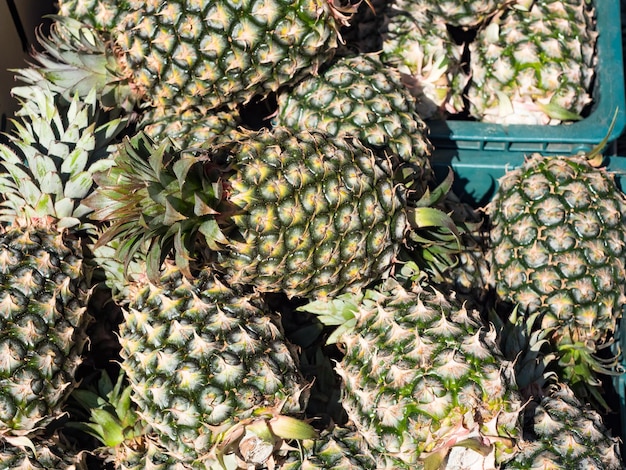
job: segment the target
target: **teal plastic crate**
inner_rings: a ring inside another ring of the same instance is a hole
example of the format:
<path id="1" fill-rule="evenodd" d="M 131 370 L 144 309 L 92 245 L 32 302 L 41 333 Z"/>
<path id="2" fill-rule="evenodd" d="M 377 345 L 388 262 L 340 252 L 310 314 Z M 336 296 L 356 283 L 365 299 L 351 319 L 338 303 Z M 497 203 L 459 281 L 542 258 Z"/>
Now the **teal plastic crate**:
<path id="1" fill-rule="evenodd" d="M 483 155 L 491 155 L 496 162 L 488 165 L 500 165 L 506 163 L 510 154 L 526 154 L 539 151 L 544 154 L 570 154 L 587 150 L 603 140 L 609 131 L 612 119 L 617 108 L 617 119 L 608 140 L 613 141 L 622 134 L 626 125 L 626 102 L 624 86 L 624 71 L 622 49 L 622 36 L 620 16 L 620 0 L 595 0 L 598 33 L 596 77 L 592 92 L 593 104 L 588 116 L 580 121 L 552 126 L 524 125 L 501 125 L 461 120 L 429 121 L 430 137 L 436 149 L 435 158 L 444 162 L 455 156 L 462 160 L 466 160 L 477 152 Z M 478 166 L 486 163 L 482 160 Z"/>
<path id="2" fill-rule="evenodd" d="M 450 149 L 436 151 L 433 163 L 438 180 L 442 181 L 451 166 L 455 172 L 453 187 L 453 192 L 464 201 L 476 207 L 482 207 L 490 201 L 497 187 L 497 180 L 503 176 L 508 169 L 513 169 L 521 165 L 529 153 L 515 152 L 494 152 L 471 150 L 466 150 L 459 152 Z M 615 175 L 616 182 L 622 190 L 626 192 L 626 156 L 618 156 L 614 155 L 615 145 L 610 145 L 605 152 L 605 167 Z"/>

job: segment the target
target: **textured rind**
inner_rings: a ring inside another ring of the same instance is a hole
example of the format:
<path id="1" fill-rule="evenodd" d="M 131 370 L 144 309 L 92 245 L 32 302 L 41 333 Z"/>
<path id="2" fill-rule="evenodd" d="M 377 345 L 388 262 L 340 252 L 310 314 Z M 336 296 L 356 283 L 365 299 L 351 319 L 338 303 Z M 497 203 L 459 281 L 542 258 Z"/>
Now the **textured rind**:
<path id="1" fill-rule="evenodd" d="M 502 467 L 503 470 L 550 469 L 561 469 L 568 468 L 601 470 L 618 470 L 624 468 L 620 452 L 620 441 L 610 435 L 599 414 L 577 399 L 567 385 L 559 385 L 537 403 L 528 404 L 527 411 L 530 432 L 528 436 L 518 444 L 519 450 L 513 458 Z"/>
<path id="2" fill-rule="evenodd" d="M 126 70 L 133 71 L 134 82 L 156 107 L 175 108 L 181 111 L 191 106 L 202 105 L 211 108 L 247 102 L 256 95 L 264 96 L 284 85 L 317 70 L 319 66 L 333 56 L 338 43 L 337 25 L 332 4 L 323 0 L 300 0 L 294 3 L 283 0 L 247 0 L 239 2 L 182 0 L 165 2 L 132 0 L 127 2 L 123 19 L 112 34 Z"/>
<path id="3" fill-rule="evenodd" d="M 529 12 L 512 9 L 481 31 L 470 45 L 471 82 L 467 92 L 471 115 L 481 121 L 503 124 L 530 124 L 534 125 L 557 124 L 572 117 L 563 116 L 561 108 L 574 115 L 579 115 L 591 101 L 591 86 L 597 58 L 595 51 L 596 37 L 594 11 L 586 0 L 541 0 L 535 2 Z M 559 110 L 551 109 L 557 105 Z"/>
<path id="4" fill-rule="evenodd" d="M 49 438 L 36 439 L 30 442 L 35 449 L 35 453 L 30 446 L 22 447 L 3 442 L 0 451 L 0 467 L 4 469 L 17 470 L 88 470 L 86 452 L 74 449 L 66 443 L 66 441 L 55 435 Z"/>
<path id="5" fill-rule="evenodd" d="M 410 291 L 393 284 L 380 292 L 372 293 L 359 303 L 354 330 L 343 333 L 340 337 L 347 354 L 336 367 L 343 380 L 343 405 L 356 428 L 374 450 L 392 459 L 399 468 L 413 468 L 435 453 L 442 452 L 442 458 L 455 443 L 469 437 L 484 443 L 496 435 L 507 439 L 518 434 L 517 422 L 521 404 L 512 377 L 512 365 L 503 359 L 495 342 L 495 332 L 484 328 L 476 312 L 467 311 L 455 298 L 443 294 L 431 287 L 415 287 Z M 497 459 L 504 458 L 507 451 L 502 447 L 505 453 L 494 452 Z"/>
<path id="6" fill-rule="evenodd" d="M 409 164 L 412 171 L 412 179 L 416 183 L 414 189 L 419 195 L 423 194 L 427 185 L 432 179 L 430 160 L 432 146 L 428 140 L 426 125 L 415 110 L 415 101 L 403 84 L 401 74 L 395 69 L 383 65 L 378 54 L 362 54 L 339 58 L 318 75 L 305 78 L 292 88 L 285 91 L 278 96 L 278 112 L 274 120 L 277 125 L 294 129 L 316 129 L 334 135 L 356 135 L 367 146 L 381 150 Z"/>
<path id="7" fill-rule="evenodd" d="M 286 458 L 280 463 L 280 470 L 375 470 L 392 469 L 381 456 L 372 452 L 361 434 L 351 427 L 340 427 L 336 426 L 329 430 L 324 430 L 316 440 L 303 440 L 301 450 L 290 452 Z"/>
<path id="8" fill-rule="evenodd" d="M 61 407 L 76 384 L 74 373 L 82 361 L 81 353 L 86 340 L 86 329 L 89 317 L 86 311 L 87 290 L 82 277 L 82 254 L 79 241 L 70 239 L 54 230 L 27 229 L 7 229 L 0 233 L 0 276 L 3 286 L 0 290 L 0 358 L 0 427 L 2 431 L 19 434 L 47 424 L 62 414 Z"/>
<path id="9" fill-rule="evenodd" d="M 403 187 L 394 182 L 392 162 L 380 158 L 352 137 L 332 137 L 322 133 L 305 131 L 293 133 L 282 127 L 272 132 L 253 134 L 230 151 L 236 162 L 237 174 L 229 179 L 231 194 L 229 200 L 239 208 L 239 214 L 231 217 L 244 242 L 231 235 L 231 246 L 219 260 L 232 284 L 252 284 L 262 291 L 281 290 L 291 296 L 329 296 L 342 292 L 356 291 L 388 272 L 397 254 L 408 227 Z"/>
<path id="10" fill-rule="evenodd" d="M 430 11 L 421 9 L 415 0 L 398 2 L 390 2 L 384 12 L 384 21 L 381 26 L 382 44 L 381 58 L 384 63 L 396 68 L 402 73 L 405 84 L 417 100 L 417 110 L 422 119 L 442 118 L 446 112 L 454 114 L 462 111 L 464 106 L 462 93 L 468 77 L 461 66 L 463 46 L 455 43 L 444 22 Z"/>
<path id="11" fill-rule="evenodd" d="M 169 266 L 157 285 L 150 283 L 137 285 L 135 294 L 125 311 L 125 321 L 120 328 L 122 364 L 133 390 L 132 398 L 137 403 L 139 414 L 159 437 L 168 454 L 187 464 L 206 459 L 221 433 L 249 418 L 260 409 L 272 409 L 275 414 L 300 414 L 307 402 L 307 384 L 300 373 L 295 355 L 286 341 L 276 319 L 262 309 L 257 300 L 236 294 L 205 272 L 192 282 L 185 279 L 173 266 Z"/>

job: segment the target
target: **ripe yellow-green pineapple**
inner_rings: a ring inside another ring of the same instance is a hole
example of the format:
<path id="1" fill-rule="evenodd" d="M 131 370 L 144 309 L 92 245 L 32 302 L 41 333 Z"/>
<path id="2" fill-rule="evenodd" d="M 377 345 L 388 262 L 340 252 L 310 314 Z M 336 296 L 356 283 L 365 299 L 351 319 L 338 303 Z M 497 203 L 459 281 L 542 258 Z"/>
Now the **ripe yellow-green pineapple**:
<path id="1" fill-rule="evenodd" d="M 323 324 L 339 326 L 329 340 L 341 343 L 346 354 L 335 367 L 342 380 L 342 403 L 350 419 L 374 452 L 384 455 L 394 463 L 396 468 L 415 468 L 420 465 L 435 469 L 444 468 L 446 459 L 464 448 L 476 450 L 475 456 L 487 466 L 511 457 L 518 430 L 518 415 L 522 407 L 512 375 L 512 364 L 504 359 L 496 343 L 495 329 L 483 324 L 477 312 L 468 310 L 451 294 L 445 295 L 425 280 L 406 288 L 393 278 L 380 285 L 356 295 L 343 295 L 327 301 L 318 301 L 305 305 L 302 309 L 318 314 Z"/>
<path id="2" fill-rule="evenodd" d="M 394 179 L 393 160 L 380 157 L 353 137 L 329 135 L 314 131 L 292 132 L 284 127 L 269 131 L 233 133 L 229 140 L 206 145 L 206 150 L 180 151 L 167 142 L 157 145 L 141 134 L 127 141 L 113 168 L 98 177 L 99 187 L 86 203 L 95 209 L 94 218 L 112 223 L 100 240 L 120 239 L 120 258 L 125 259 L 144 243 L 148 242 L 148 273 L 156 273 L 165 254 L 175 252 L 177 265 L 190 278 L 189 259 L 200 253 L 213 268 L 222 272 L 231 285 L 254 285 L 259 291 L 284 292 L 290 296 L 329 296 L 338 292 L 356 290 L 389 271 L 411 225 L 429 227 L 440 223 L 446 225 L 446 214 L 430 207 L 408 207 L 404 187 Z"/>
<path id="3" fill-rule="evenodd" d="M 362 54 L 339 58 L 318 75 L 305 78 L 294 87 L 285 89 L 278 97 L 278 112 L 274 120 L 277 125 L 295 129 L 315 129 L 337 135 L 341 134 L 358 136 L 366 145 L 383 150 L 407 163 L 411 171 L 411 178 L 418 184 L 412 189 L 421 196 L 432 179 L 430 161 L 431 145 L 426 136 L 427 127 L 415 110 L 415 102 L 402 83 L 400 74 L 395 70 L 383 65 L 378 54 Z"/>
<path id="4" fill-rule="evenodd" d="M 597 36 L 593 4 L 587 0 L 536 0 L 528 11 L 510 9 L 479 32 L 475 40 L 470 45 L 471 82 L 467 92 L 471 115 L 481 121 L 503 124 L 530 124 L 534 125 L 557 124 L 563 121 L 581 119 L 580 114 L 591 101 L 591 85 L 595 70 L 596 59 L 595 46 Z"/>
<path id="5" fill-rule="evenodd" d="M 592 393 L 594 400 L 604 403 L 597 373 L 614 373 L 617 369 L 618 357 L 600 358 L 598 352 L 610 343 L 625 302 L 624 289 L 626 245 L 625 225 L 626 199 L 614 182 L 613 176 L 604 169 L 597 167 L 597 155 L 590 155 L 566 156 L 530 156 L 521 167 L 509 172 L 501 179 L 495 196 L 487 209 L 492 221 L 490 259 L 497 292 L 503 299 L 519 305 L 521 313 L 527 316 L 538 314 L 537 328 L 548 331 L 551 348 L 556 354 L 565 381 L 579 394 Z"/>
<path id="6" fill-rule="evenodd" d="M 181 112 L 190 107 L 201 105 L 212 109 L 245 103 L 257 95 L 264 96 L 284 85 L 316 71 L 318 67 L 333 56 L 339 43 L 338 29 L 350 16 L 352 8 L 336 4 L 331 0 L 248 0 L 234 4 L 219 0 L 203 1 L 191 0 L 149 1 L 129 0 L 115 4 L 116 24 L 107 32 L 88 25 L 79 26 L 73 16 L 84 17 L 84 13 L 72 11 L 72 7 L 81 8 L 82 2 L 65 4 L 61 12 L 69 16 L 57 17 L 49 39 L 44 40 L 47 55 L 37 54 L 41 66 L 37 72 L 54 83 L 62 90 L 73 90 L 73 85 L 93 80 L 96 73 L 108 88 L 123 88 L 116 91 L 123 101 L 164 109 L 175 109 Z M 75 49 L 76 41 L 64 41 L 68 30 L 84 29 L 83 36 L 98 36 L 97 41 L 105 44 L 104 49 L 85 55 L 84 48 Z M 57 45 L 59 38 L 63 47 Z"/>
<path id="7" fill-rule="evenodd" d="M 97 105 L 94 92 L 88 95 L 86 101 L 75 99 L 68 103 L 47 89 L 32 86 L 13 88 L 13 94 L 19 99 L 21 106 L 14 122 L 15 132 L 9 135 L 7 144 L 0 145 L 0 261 L 0 358 L 0 433 L 10 435 L 34 433 L 61 414 L 61 406 L 75 385 L 74 373 L 81 361 L 81 353 L 86 340 L 88 285 L 83 264 L 82 241 L 92 228 L 87 217 L 91 210 L 82 204 L 82 200 L 93 188 L 93 173 L 107 168 L 110 163 L 107 159 L 110 142 L 124 125 L 123 121 L 103 115 Z"/>

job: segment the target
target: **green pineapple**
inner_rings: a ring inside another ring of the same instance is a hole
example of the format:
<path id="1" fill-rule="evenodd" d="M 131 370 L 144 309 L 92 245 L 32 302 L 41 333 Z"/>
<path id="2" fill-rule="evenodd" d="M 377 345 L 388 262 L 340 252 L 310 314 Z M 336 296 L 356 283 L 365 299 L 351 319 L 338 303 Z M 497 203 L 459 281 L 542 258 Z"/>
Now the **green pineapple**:
<path id="1" fill-rule="evenodd" d="M 126 259 L 145 242 L 149 243 L 148 273 L 153 279 L 163 257 L 173 249 L 179 268 L 189 277 L 193 277 L 188 266 L 190 257 L 223 272 L 231 285 L 253 284 L 261 292 L 284 292 L 291 297 L 312 295 L 329 296 L 342 291 L 354 290 L 375 280 L 390 269 L 411 224 L 428 230 L 441 224 L 452 230 L 444 213 L 430 207 L 408 207 L 403 187 L 394 180 L 392 162 L 376 155 L 353 138 L 346 136 L 334 137 L 314 131 L 291 132 L 283 127 L 269 131 L 234 133 L 228 142 L 208 143 L 206 151 L 178 151 L 167 143 L 157 146 L 141 134 L 127 141 L 112 170 L 98 177 L 99 187 L 86 203 L 95 209 L 95 218 L 113 223 L 99 242 L 120 237 L 120 258 Z"/>
<path id="2" fill-rule="evenodd" d="M 446 113 L 455 114 L 461 112 L 464 106 L 462 92 L 469 78 L 462 68 L 462 56 L 463 46 L 455 43 L 444 22 L 434 16 L 431 11 L 423 9 L 417 0 L 389 2 L 384 12 L 386 19 L 382 26 L 382 51 L 381 58 L 384 63 L 397 69 L 402 73 L 405 84 L 417 100 L 417 110 L 422 119 L 443 118 Z"/>
<path id="3" fill-rule="evenodd" d="M 167 450 L 159 445 L 157 437 L 137 413 L 136 405 L 131 400 L 132 389 L 126 382 L 124 373 L 120 372 L 117 381 L 113 383 L 106 371 L 101 371 L 100 376 L 95 384 L 76 389 L 71 396 L 86 414 L 81 421 L 69 421 L 67 426 L 84 432 L 96 438 L 102 445 L 90 452 L 101 459 L 101 463 L 112 465 L 113 468 L 121 470 L 138 470 L 149 469 L 186 470 L 194 468 L 207 468 L 198 462 L 190 465 L 185 465 L 172 456 L 168 455 Z"/>
<path id="4" fill-rule="evenodd" d="M 323 324 L 340 326 L 328 340 L 341 342 L 346 353 L 336 368 L 343 381 L 343 404 L 350 419 L 374 451 L 385 456 L 395 463 L 395 468 L 415 468 L 419 465 L 434 469 L 443 468 L 447 459 L 452 458 L 458 450 L 474 449 L 473 456 L 487 465 L 495 465 L 495 460 L 505 460 L 512 451 L 518 428 L 517 422 L 522 403 L 515 390 L 511 363 L 504 360 L 495 342 L 495 331 L 483 325 L 477 312 L 468 310 L 452 296 L 446 296 L 424 281 L 407 289 L 391 278 L 385 284 L 357 295 L 345 295 L 326 302 L 316 301 L 302 308 L 318 314 Z"/>
<path id="5" fill-rule="evenodd" d="M 215 0 L 205 2 L 194 0 L 160 1 L 129 0 L 116 3 L 114 11 L 117 21 L 112 30 L 103 32 L 87 25 L 79 27 L 71 17 L 85 15 L 71 11 L 73 6 L 80 9 L 81 1 L 65 7 L 62 12 L 70 16 L 59 17 L 53 26 L 51 38 L 44 42 L 48 56 L 39 54 L 34 57 L 41 63 L 38 73 L 54 83 L 63 91 L 70 89 L 73 83 L 93 80 L 94 73 L 99 75 L 105 67 L 108 74 L 105 85 L 112 88 L 123 87 L 117 94 L 125 96 L 121 101 L 136 103 L 166 110 L 175 109 L 181 112 L 193 106 L 203 106 L 212 109 L 246 103 L 258 95 L 264 96 L 284 85 L 316 71 L 318 67 L 333 56 L 339 42 L 338 28 L 351 16 L 351 8 L 334 4 L 332 0 L 248 0 L 236 4 Z M 107 47 L 98 54 L 91 53 L 87 61 L 81 51 L 57 47 L 56 40 L 66 34 L 67 30 L 83 29 L 85 36 L 98 36 Z"/>
<path id="6" fill-rule="evenodd" d="M 497 292 L 503 299 L 518 304 L 522 313 L 528 316 L 537 313 L 540 317 L 536 328 L 550 331 L 550 343 L 558 358 L 565 382 L 572 386 L 577 393 L 590 392 L 603 404 L 597 373 L 614 373 L 617 369 L 618 357 L 603 359 L 597 357 L 598 350 L 610 343 L 625 300 L 623 280 L 625 275 L 626 236 L 623 229 L 626 211 L 626 199 L 606 170 L 595 167 L 594 155 L 542 157 L 536 154 L 527 159 L 521 167 L 507 173 L 500 181 L 496 195 L 487 208 L 492 221 L 490 258 Z"/>
<path id="7" fill-rule="evenodd" d="M 537 313 L 528 317 L 520 313 L 517 308 L 504 314 L 507 318 L 504 322 L 493 314 L 492 318 L 499 334 L 499 342 L 506 357 L 515 362 L 516 381 L 526 402 L 523 415 L 523 434 L 517 445 L 514 457 L 502 466 L 502 470 L 523 469 L 594 469 L 615 470 L 623 468 L 619 447 L 619 440 L 611 436 L 598 413 L 576 397 L 570 387 L 560 382 L 552 367 L 556 355 L 544 346 L 549 344 L 550 331 L 536 328 L 535 323 L 541 318 Z"/>
<path id="8" fill-rule="evenodd" d="M 363 54 L 339 58 L 319 75 L 309 77 L 301 81 L 294 87 L 278 95 L 278 112 L 274 120 L 278 126 L 284 126 L 294 130 L 305 129 L 316 129 L 334 135 L 356 135 L 370 147 L 379 148 L 400 159 L 411 164 L 412 177 L 420 187 L 412 188 L 420 195 L 424 193 L 426 184 L 432 180 L 430 162 L 431 145 L 426 136 L 427 132 L 426 125 L 415 111 L 415 103 L 404 87 L 398 72 L 383 65 L 377 54 Z"/>
<path id="9" fill-rule="evenodd" d="M 167 454 L 186 464 L 202 463 L 209 465 L 232 453 L 243 465 L 259 465 L 270 462 L 284 440 L 314 437 L 315 433 L 309 425 L 297 420 L 306 407 L 309 385 L 300 374 L 295 353 L 285 339 L 276 318 L 267 312 L 258 296 L 239 293 L 227 287 L 205 270 L 192 281 L 187 280 L 172 263 L 166 263 L 158 284 L 140 280 L 129 288 L 130 296 L 119 331 L 123 369 L 128 377 L 132 391 L 131 397 L 138 407 L 137 412 L 158 438 L 158 445 L 166 450 Z"/>
<path id="10" fill-rule="evenodd" d="M 396 468 L 384 461 L 383 456 L 375 457 L 369 449 L 369 446 L 361 434 L 351 427 L 341 427 L 335 426 L 328 430 L 324 430 L 316 440 L 304 440 L 301 445 L 301 449 L 290 452 L 286 459 L 280 465 L 280 470 L 379 470 Z"/>
<path id="11" fill-rule="evenodd" d="M 31 440 L 25 439 L 4 441 L 0 440 L 0 469 L 6 470 L 88 470 L 85 452 L 77 450 L 58 432 L 50 436 Z"/>
<path id="12" fill-rule="evenodd" d="M 107 168 L 111 162 L 106 159 L 110 142 L 124 125 L 123 121 L 101 115 L 94 93 L 90 93 L 85 101 L 75 99 L 68 103 L 47 89 L 35 87 L 19 87 L 12 90 L 22 104 L 14 124 L 16 130 L 0 148 L 0 164 L 3 170 L 0 180 L 0 223 L 0 274 L 2 281 L 0 292 L 0 357 L 0 426 L 2 434 L 22 434 L 35 432 L 62 414 L 61 406 L 75 385 L 74 373 L 81 361 L 81 353 L 86 340 L 85 329 L 89 320 L 86 310 L 89 286 L 83 264 L 82 241 L 92 228 L 87 217 L 90 211 L 81 201 L 93 188 L 93 173 Z"/>
<path id="13" fill-rule="evenodd" d="M 503 124 L 530 124 L 534 125 L 557 124 L 565 120 L 581 119 L 580 115 L 591 101 L 591 84 L 594 74 L 596 61 L 595 46 L 597 35 L 595 28 L 594 10 L 589 0 L 536 0 L 529 11 L 509 10 L 478 33 L 476 40 L 470 44 L 470 56 L 471 82 L 467 92 L 470 105 L 469 110 L 471 115 L 481 121 Z"/>
<path id="14" fill-rule="evenodd" d="M 529 0 L 412 0 L 417 10 L 429 11 L 435 19 L 449 25 L 468 29 L 477 27 L 481 25 L 488 19 L 499 11 L 509 7 L 513 4 L 518 3 L 528 3 Z"/>
<path id="15" fill-rule="evenodd" d="M 226 110 L 216 111 L 207 109 L 203 107 L 194 107 L 181 112 L 164 114 L 160 109 L 149 109 L 144 112 L 137 125 L 147 136 L 156 141 L 161 141 L 169 138 L 181 149 L 200 146 L 207 142 L 211 142 L 220 137 L 228 134 L 242 125 L 242 119 L 236 111 Z"/>
<path id="16" fill-rule="evenodd" d="M 573 469 L 618 470 L 624 468 L 619 449 L 619 440 L 611 436 L 598 413 L 580 401 L 568 386 L 561 384 L 552 386 L 546 395 L 535 403 L 528 405 L 529 423 L 528 436 L 518 444 L 519 449 L 514 458 L 502 466 L 502 470 L 525 469 Z"/>

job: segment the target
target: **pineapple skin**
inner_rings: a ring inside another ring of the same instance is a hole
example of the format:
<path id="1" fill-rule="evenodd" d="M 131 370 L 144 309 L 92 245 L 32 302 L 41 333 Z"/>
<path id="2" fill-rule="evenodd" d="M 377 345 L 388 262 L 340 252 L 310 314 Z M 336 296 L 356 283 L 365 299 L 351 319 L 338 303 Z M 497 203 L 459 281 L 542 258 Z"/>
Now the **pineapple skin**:
<path id="1" fill-rule="evenodd" d="M 598 349 L 612 337 L 625 300 L 623 280 L 626 275 L 626 237 L 623 229 L 626 212 L 626 199 L 606 170 L 592 167 L 585 157 L 544 157 L 534 154 L 519 168 L 509 172 L 501 179 L 496 195 L 487 208 L 492 222 L 490 260 L 497 294 L 503 299 L 520 305 L 520 310 L 526 317 L 538 312 L 540 318 L 537 328 L 549 331 L 551 347 L 557 354 L 567 383 L 576 387 L 588 382 L 593 386 L 595 372 L 590 369 L 605 370 L 615 367 L 605 361 L 602 367 L 592 359 Z"/>
<path id="2" fill-rule="evenodd" d="M 317 129 L 333 135 L 356 134 L 366 146 L 381 149 L 409 164 L 412 171 L 412 178 L 417 185 L 413 188 L 419 197 L 424 193 L 428 182 L 433 179 L 430 158 L 432 147 L 426 136 L 428 131 L 425 124 L 415 110 L 415 101 L 402 82 L 402 77 L 397 70 L 387 67 L 381 62 L 379 54 L 362 54 L 339 58 L 317 76 L 308 77 L 278 96 L 278 114 L 274 120 L 275 124 L 295 130 L 304 129 Z"/>
<path id="3" fill-rule="evenodd" d="M 354 325 L 339 327 L 338 341 L 343 344 L 345 355 L 335 368 L 342 380 L 342 403 L 350 420 L 375 453 L 382 455 L 397 468 L 413 468 L 423 465 L 427 468 L 440 468 L 454 445 L 467 445 L 460 442 L 467 438 L 486 446 L 490 461 L 509 459 L 515 438 L 519 433 L 518 418 L 522 404 L 513 379 L 512 365 L 503 358 L 495 342 L 495 331 L 484 327 L 477 312 L 469 311 L 451 295 L 445 295 L 430 285 L 416 285 L 407 290 L 395 280 L 390 280 L 375 290 L 366 291 L 362 297 L 347 302 L 354 315 Z"/>
<path id="4" fill-rule="evenodd" d="M 237 4 L 221 1 L 174 0 L 166 2 L 129 0 L 123 5 L 124 15 L 112 34 L 124 69 L 132 72 L 134 83 L 155 106 L 165 109 L 175 108 L 182 111 L 193 105 L 200 105 L 213 108 L 247 102 L 256 95 L 264 96 L 282 86 L 317 70 L 319 66 L 333 56 L 338 44 L 338 30 L 342 13 L 338 13 L 332 3 L 322 0 L 246 0 Z"/>
<path id="5" fill-rule="evenodd" d="M 112 31 L 121 20 L 122 16 L 125 12 L 124 8 L 120 5 L 124 3 L 116 0 L 58 0 L 58 15 L 73 18 L 102 31 Z"/>
<path id="6" fill-rule="evenodd" d="M 510 5 L 511 0 L 413 0 L 415 10 L 428 10 L 438 20 L 448 25 L 470 29 L 479 26 L 483 23 L 490 17 L 499 11 Z"/>
<path id="7" fill-rule="evenodd" d="M 624 468 L 621 456 L 619 439 L 612 437 L 597 412 L 580 401 L 569 387 L 563 384 L 550 387 L 550 392 L 536 403 L 529 404 L 527 411 L 529 423 L 528 437 L 518 443 L 519 450 L 512 459 L 502 466 L 502 470 L 551 469 L 573 469 L 616 470 Z"/>
<path id="8" fill-rule="evenodd" d="M 200 147 L 208 142 L 215 142 L 219 138 L 227 136 L 242 124 L 240 116 L 235 111 L 227 110 L 212 110 L 205 107 L 193 107 L 181 112 L 173 113 L 169 110 L 165 113 L 163 109 L 149 109 L 145 110 L 137 127 L 153 140 L 160 141 L 170 138 L 178 148 L 185 149 L 193 147 Z"/>
<path id="9" fill-rule="evenodd" d="M 384 63 L 399 70 L 402 74 L 404 83 L 417 101 L 416 108 L 419 115 L 425 120 L 443 118 L 447 113 L 456 114 L 462 111 L 464 106 L 462 92 L 468 80 L 468 76 L 462 67 L 462 45 L 455 44 L 444 22 L 430 11 L 422 8 L 417 0 L 397 0 L 388 3 L 383 13 L 384 20 L 380 27 L 382 39 L 382 49 L 381 58 Z"/>
<path id="10" fill-rule="evenodd" d="M 246 242 L 233 241 L 231 250 L 224 252 L 219 262 L 226 272 L 228 281 L 236 285 L 252 284 L 262 291 L 281 290 L 291 297 L 307 295 L 325 297 L 344 291 L 352 291 L 374 280 L 389 270 L 408 229 L 406 209 L 405 188 L 395 182 L 393 162 L 380 157 L 351 137 L 335 137 L 315 132 L 293 132 L 284 128 L 276 128 L 272 132 L 251 134 L 231 153 L 238 161 L 237 173 L 228 180 L 233 191 L 228 200 L 241 210 L 231 218 Z"/>
<path id="11" fill-rule="evenodd" d="M 280 470 L 372 470 L 394 469 L 393 465 L 389 465 L 382 456 L 374 454 L 361 434 L 352 427 L 345 427 L 335 426 L 329 430 L 324 430 L 316 440 L 306 440 L 301 443 L 301 450 L 293 451 L 280 464 Z"/>
<path id="12" fill-rule="evenodd" d="M 481 121 L 503 124 L 555 125 L 565 120 L 580 119 L 580 114 L 591 101 L 591 82 L 595 73 L 596 60 L 595 47 L 597 36 L 594 9 L 587 0 L 539 0 L 534 2 L 529 11 L 511 9 L 477 34 L 477 39 L 470 44 L 470 66 L 472 79 L 467 92 L 471 115 Z"/>
<path id="13" fill-rule="evenodd" d="M 80 242 L 52 228 L 31 228 L 4 229 L 0 235 L 0 273 L 3 285 L 0 289 L 0 350 L 2 357 L 0 364 L 0 424 L 2 428 L 18 434 L 35 430 L 61 415 L 61 406 L 76 385 L 75 373 L 82 360 L 81 354 L 87 339 L 86 328 L 90 318 L 86 311 L 87 291 L 82 269 L 82 252 Z"/>
<path id="14" fill-rule="evenodd" d="M 0 451 L 0 469 L 5 470 L 52 470 L 88 470 L 87 461 L 85 452 L 74 449 L 57 433 L 49 437 L 32 440 L 30 443 L 33 447 L 28 446 L 24 447 L 3 442 Z"/>
<path id="15" fill-rule="evenodd" d="M 238 425 L 254 421 L 260 414 L 299 416 L 304 411 L 308 398 L 308 384 L 300 373 L 295 352 L 285 339 L 276 318 L 267 313 L 257 299 L 233 291 L 204 271 L 193 281 L 187 280 L 173 264 L 169 264 L 157 285 L 149 282 L 137 284 L 124 310 L 125 320 L 120 327 L 122 365 L 133 391 L 131 397 L 137 405 L 137 412 L 158 438 L 157 445 L 186 466 L 216 463 L 214 451 L 225 434 Z"/>

